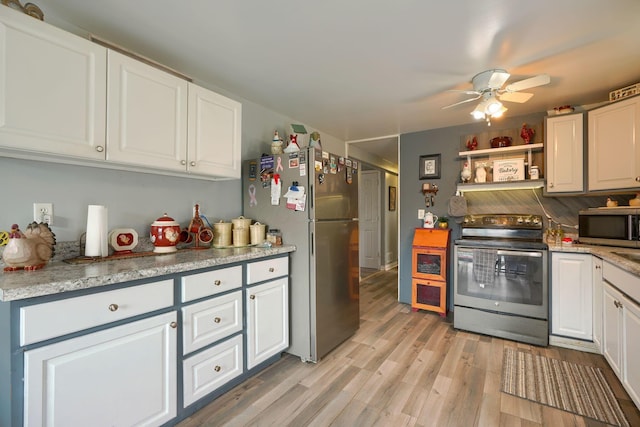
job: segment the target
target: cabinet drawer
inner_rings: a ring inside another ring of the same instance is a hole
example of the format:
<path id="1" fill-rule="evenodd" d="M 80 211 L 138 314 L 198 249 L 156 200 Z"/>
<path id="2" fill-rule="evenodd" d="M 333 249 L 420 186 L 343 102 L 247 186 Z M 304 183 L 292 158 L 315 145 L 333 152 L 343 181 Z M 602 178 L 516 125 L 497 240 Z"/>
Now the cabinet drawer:
<path id="1" fill-rule="evenodd" d="M 242 266 L 235 266 L 186 276 L 182 277 L 181 284 L 181 296 L 182 302 L 186 302 L 220 293 L 241 287 L 242 283 Z"/>
<path id="2" fill-rule="evenodd" d="M 636 303 L 640 303 L 640 277 L 626 271 L 608 262 L 603 262 L 603 278 L 607 281 L 632 298 Z"/>
<path id="3" fill-rule="evenodd" d="M 247 264 L 247 284 L 252 284 L 268 280 L 279 277 L 285 276 L 289 274 L 288 267 L 288 257 L 281 257 L 262 261 L 254 262 Z"/>
<path id="4" fill-rule="evenodd" d="M 108 323 L 149 312 L 173 305 L 173 279 L 160 281 L 126 288 L 44 303 L 20 308 L 20 345 L 25 345 Z"/>
<path id="5" fill-rule="evenodd" d="M 243 351 L 242 336 L 239 335 L 212 348 L 186 359 L 183 363 L 183 373 L 184 407 L 186 407 L 204 396 L 220 387 L 243 372 Z"/>
<path id="6" fill-rule="evenodd" d="M 242 292 L 238 291 L 230 294 L 214 298 L 182 308 L 183 316 L 183 354 L 186 354 L 219 340 L 224 338 L 229 335 L 242 329 Z"/>

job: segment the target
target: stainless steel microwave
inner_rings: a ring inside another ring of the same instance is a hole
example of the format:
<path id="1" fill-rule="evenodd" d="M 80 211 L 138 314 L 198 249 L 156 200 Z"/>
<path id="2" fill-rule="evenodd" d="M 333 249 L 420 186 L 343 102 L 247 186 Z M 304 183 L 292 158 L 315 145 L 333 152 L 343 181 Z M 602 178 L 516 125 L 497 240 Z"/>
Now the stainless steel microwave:
<path id="1" fill-rule="evenodd" d="M 640 209 L 628 207 L 618 207 L 606 208 L 592 208 L 579 211 L 579 239 L 580 243 L 640 248 L 640 234 L 639 230 L 640 216 Z"/>

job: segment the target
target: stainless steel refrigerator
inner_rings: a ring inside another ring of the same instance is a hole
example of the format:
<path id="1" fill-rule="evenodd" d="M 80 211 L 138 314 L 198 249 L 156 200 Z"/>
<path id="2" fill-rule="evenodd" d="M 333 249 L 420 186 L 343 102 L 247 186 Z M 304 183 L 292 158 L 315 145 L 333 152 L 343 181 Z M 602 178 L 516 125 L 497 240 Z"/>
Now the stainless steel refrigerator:
<path id="1" fill-rule="evenodd" d="M 296 245 L 296 251 L 290 254 L 290 346 L 287 352 L 300 357 L 304 361 L 316 362 L 355 333 L 359 326 L 358 181 L 359 166 L 358 162 L 312 148 L 307 148 L 298 152 L 266 156 L 243 163 L 243 192 L 244 216 L 266 224 L 268 229 L 279 229 L 284 243 Z"/>

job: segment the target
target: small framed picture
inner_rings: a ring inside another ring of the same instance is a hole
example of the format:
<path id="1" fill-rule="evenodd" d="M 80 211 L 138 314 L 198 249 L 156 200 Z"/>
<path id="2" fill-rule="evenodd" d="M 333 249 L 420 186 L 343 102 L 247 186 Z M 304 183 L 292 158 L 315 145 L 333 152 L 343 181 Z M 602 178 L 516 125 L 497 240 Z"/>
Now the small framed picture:
<path id="1" fill-rule="evenodd" d="M 389 186 L 389 192 L 388 194 L 389 198 L 388 207 L 389 211 L 395 211 L 396 209 L 396 187 L 392 186 Z"/>
<path id="2" fill-rule="evenodd" d="M 419 163 L 419 179 L 439 179 L 441 175 L 441 154 L 434 154 L 430 155 L 426 155 L 420 156 Z"/>

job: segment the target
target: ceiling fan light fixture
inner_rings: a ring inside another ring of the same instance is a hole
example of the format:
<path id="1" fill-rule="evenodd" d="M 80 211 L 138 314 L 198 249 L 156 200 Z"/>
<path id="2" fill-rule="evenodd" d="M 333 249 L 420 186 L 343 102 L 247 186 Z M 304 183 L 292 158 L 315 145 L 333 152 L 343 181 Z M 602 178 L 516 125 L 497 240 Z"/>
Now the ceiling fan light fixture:
<path id="1" fill-rule="evenodd" d="M 502 116 L 507 110 L 507 108 L 502 105 L 501 105 L 500 109 L 491 115 L 492 118 L 498 118 Z"/>
<path id="2" fill-rule="evenodd" d="M 484 103 L 480 103 L 470 114 L 477 120 L 483 119 L 485 118 L 485 114 Z"/>
<path id="3" fill-rule="evenodd" d="M 486 105 L 485 108 L 485 114 L 490 115 L 493 117 L 498 113 L 502 114 L 502 108 L 504 108 L 501 102 L 494 98 L 489 100 L 488 100 Z"/>

